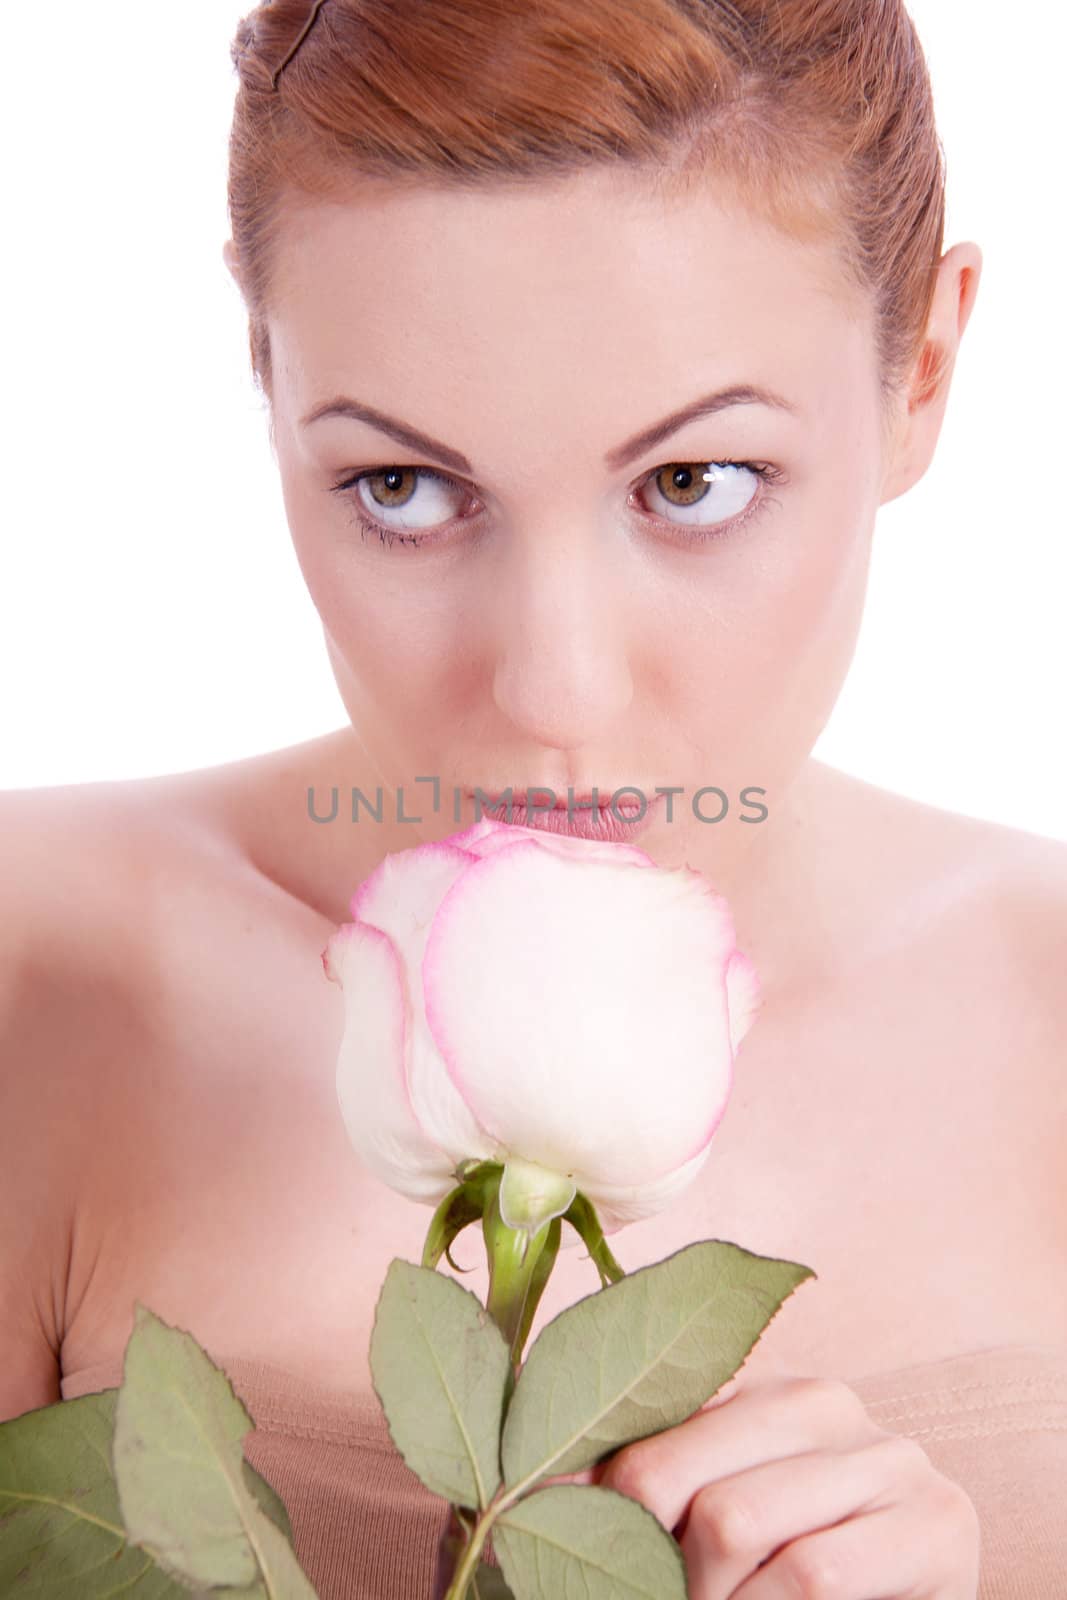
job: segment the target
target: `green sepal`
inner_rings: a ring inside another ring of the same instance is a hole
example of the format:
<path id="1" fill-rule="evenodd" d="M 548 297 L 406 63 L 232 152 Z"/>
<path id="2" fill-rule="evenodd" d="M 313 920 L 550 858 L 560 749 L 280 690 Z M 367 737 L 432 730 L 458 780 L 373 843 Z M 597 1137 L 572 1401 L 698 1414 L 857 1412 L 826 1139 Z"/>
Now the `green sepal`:
<path id="1" fill-rule="evenodd" d="M 600 1276 L 602 1288 L 627 1276 L 625 1271 L 617 1261 L 607 1244 L 593 1205 L 582 1192 L 578 1191 L 572 1204 L 563 1215 L 563 1220 L 569 1222 L 583 1240 Z"/>
<path id="2" fill-rule="evenodd" d="M 486 1308 L 509 1345 L 514 1370 L 521 1364 L 522 1350 L 521 1328 L 529 1326 L 555 1257 L 559 1242 L 558 1217 L 548 1220 L 533 1233 L 509 1227 L 500 1215 L 500 1184 L 494 1189 L 481 1222 L 489 1266 L 489 1281 Z M 556 1241 L 546 1268 L 541 1265 L 554 1235 Z M 510 1399 L 510 1387 L 504 1404 Z"/>
<path id="3" fill-rule="evenodd" d="M 518 1330 L 516 1349 L 521 1353 L 525 1347 L 540 1298 L 553 1268 L 559 1251 L 562 1232 L 562 1218 L 556 1217 L 550 1223 L 543 1248 L 538 1256 L 530 1278 L 529 1286 Z"/>
<path id="4" fill-rule="evenodd" d="M 478 1176 L 483 1173 L 488 1174 L 496 1170 L 503 1171 L 503 1162 L 489 1158 L 467 1158 L 458 1163 L 454 1173 L 461 1182 Z"/>
<path id="5" fill-rule="evenodd" d="M 455 1172 L 461 1182 L 441 1200 L 432 1217 L 423 1248 L 420 1265 L 435 1269 L 443 1254 L 455 1271 L 465 1271 L 452 1260 L 449 1250 L 456 1237 L 470 1224 L 481 1220 L 491 1200 L 494 1187 L 498 1185 L 504 1166 L 498 1162 L 476 1162 L 468 1160 L 460 1163 Z"/>

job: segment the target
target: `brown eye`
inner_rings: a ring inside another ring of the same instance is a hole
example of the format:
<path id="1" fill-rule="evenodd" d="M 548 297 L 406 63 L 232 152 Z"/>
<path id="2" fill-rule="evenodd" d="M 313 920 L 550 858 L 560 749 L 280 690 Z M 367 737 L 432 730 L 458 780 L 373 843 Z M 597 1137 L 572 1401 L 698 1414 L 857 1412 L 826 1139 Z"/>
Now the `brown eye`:
<path id="1" fill-rule="evenodd" d="M 735 520 L 744 513 L 757 497 L 765 470 L 751 463 L 727 462 L 671 463 L 655 470 L 644 483 L 643 492 L 647 499 L 647 508 L 667 521 L 681 526 L 712 527 Z"/>
<path id="2" fill-rule="evenodd" d="M 655 484 L 660 493 L 671 503 L 679 505 L 691 504 L 707 495 L 709 487 L 707 477 L 700 467 L 688 465 L 670 465 L 659 469 L 655 475 Z"/>
<path id="3" fill-rule="evenodd" d="M 432 533 L 456 518 L 469 498 L 452 480 L 427 468 L 411 466 L 390 466 L 360 473 L 339 487 L 343 490 L 351 489 L 358 509 L 376 519 L 392 514 L 396 521 L 383 520 L 381 525 L 399 535 Z"/>
<path id="4" fill-rule="evenodd" d="M 418 468 L 390 468 L 364 476 L 363 480 L 375 503 L 385 508 L 400 508 L 407 504 L 412 497 L 418 475 Z"/>

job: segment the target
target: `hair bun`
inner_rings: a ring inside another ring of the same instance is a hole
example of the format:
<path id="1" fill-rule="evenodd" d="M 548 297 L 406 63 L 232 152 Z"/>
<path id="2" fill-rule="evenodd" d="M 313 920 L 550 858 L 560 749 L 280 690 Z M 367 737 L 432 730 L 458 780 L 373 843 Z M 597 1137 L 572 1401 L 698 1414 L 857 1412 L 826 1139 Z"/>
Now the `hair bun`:
<path id="1" fill-rule="evenodd" d="M 244 82 L 252 82 L 258 88 L 276 89 L 279 75 L 297 53 L 327 0 L 300 0 L 299 5 L 292 0 L 262 0 L 261 4 L 238 23 L 231 45 L 231 58 Z"/>
<path id="2" fill-rule="evenodd" d="M 231 61 L 243 80 L 248 76 L 257 78 L 262 75 L 262 65 L 259 60 L 262 41 L 260 37 L 260 7 L 239 21 L 230 45 Z M 255 63 L 259 69 L 251 74 L 248 70 Z"/>

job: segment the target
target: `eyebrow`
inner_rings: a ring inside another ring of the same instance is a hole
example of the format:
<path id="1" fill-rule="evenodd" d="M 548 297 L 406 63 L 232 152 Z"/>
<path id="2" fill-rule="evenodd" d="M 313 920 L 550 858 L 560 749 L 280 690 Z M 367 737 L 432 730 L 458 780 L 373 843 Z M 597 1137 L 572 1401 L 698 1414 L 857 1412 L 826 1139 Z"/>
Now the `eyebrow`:
<path id="1" fill-rule="evenodd" d="M 604 463 L 612 471 L 618 470 L 665 439 L 691 420 L 737 406 L 757 404 L 799 416 L 798 406 L 769 388 L 745 384 L 733 386 L 702 396 L 641 431 L 605 454 Z M 456 471 L 471 475 L 473 467 L 465 455 L 416 428 L 375 408 L 348 397 L 337 397 L 316 406 L 300 420 L 304 428 L 327 417 L 338 416 L 367 424 L 405 446 L 432 458 Z"/>

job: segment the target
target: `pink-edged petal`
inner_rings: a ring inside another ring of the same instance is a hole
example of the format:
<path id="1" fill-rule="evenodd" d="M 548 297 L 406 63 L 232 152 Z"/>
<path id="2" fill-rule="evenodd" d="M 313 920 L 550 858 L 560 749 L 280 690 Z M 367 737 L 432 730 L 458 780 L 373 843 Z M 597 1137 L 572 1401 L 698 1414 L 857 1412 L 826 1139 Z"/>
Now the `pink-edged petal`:
<path id="1" fill-rule="evenodd" d="M 675 1202 L 696 1178 L 709 1158 L 713 1142 L 713 1135 L 702 1149 L 676 1170 L 650 1183 L 635 1185 L 583 1184 L 578 1180 L 578 1188 L 592 1202 L 604 1233 L 611 1234 L 630 1224 L 644 1220 L 666 1209 Z"/>
<path id="2" fill-rule="evenodd" d="M 496 820 L 484 814 L 479 820 L 465 829 L 449 836 L 446 842 L 454 847 L 463 849 L 477 855 L 491 852 L 491 841 L 503 834 L 505 837 L 503 842 L 510 842 L 510 836 L 526 830 Z"/>
<path id="3" fill-rule="evenodd" d="M 378 1179 L 414 1200 L 435 1205 L 454 1184 L 453 1163 L 446 1152 L 425 1136 L 412 1109 L 405 1080 L 405 1055 L 409 1027 L 400 959 L 387 934 L 364 924 L 345 924 L 332 935 L 322 956 L 327 975 L 341 986 L 344 997 L 345 1024 L 336 1069 L 337 1096 L 348 1137 L 361 1161 Z"/>
<path id="4" fill-rule="evenodd" d="M 353 920 L 371 924 L 388 933 L 403 954 L 409 936 L 420 927 L 428 926 L 441 900 L 454 881 L 476 858 L 447 840 L 422 845 L 386 855 L 351 897 L 350 908 Z"/>
<path id="5" fill-rule="evenodd" d="M 514 823 L 510 824 L 485 817 L 462 833 L 451 835 L 448 842 L 466 850 L 482 859 L 516 843 L 534 843 L 557 854 L 589 861 L 627 862 L 640 866 L 656 866 L 654 860 L 635 846 L 623 842 L 590 840 L 571 835 L 560 835 Z"/>
<path id="6" fill-rule="evenodd" d="M 726 983 L 729 1012 L 731 1044 L 735 1052 L 756 1018 L 761 1006 L 761 988 L 755 965 L 747 955 L 735 950 L 729 961 L 726 972 Z"/>
<path id="7" fill-rule="evenodd" d="M 635 1187 L 673 1172 L 704 1148 L 725 1107 L 733 1075 L 725 971 L 736 945 L 727 903 L 691 868 L 633 871 L 630 863 L 570 859 L 533 841 L 482 859 L 465 872 L 443 899 L 426 947 L 422 980 L 431 1034 L 460 1093 L 488 1134 L 503 1147 L 590 1186 L 626 1175 Z"/>
<path id="8" fill-rule="evenodd" d="M 413 1111 L 425 1135 L 455 1160 L 491 1158 L 497 1154 L 497 1142 L 489 1138 L 449 1077 L 427 1027 L 421 983 L 421 970 L 425 943 L 438 908 L 447 891 L 478 862 L 476 857 L 445 839 L 386 856 L 353 897 L 353 912 L 358 923 L 369 923 L 390 936 L 408 979 L 407 1085 Z"/>
<path id="9" fill-rule="evenodd" d="M 416 966 L 412 980 L 412 1010 L 408 1073 L 408 1086 L 412 1105 L 421 1125 L 440 1147 L 448 1151 L 454 1163 L 467 1159 L 503 1160 L 506 1152 L 495 1137 L 488 1132 L 465 1101 L 446 1069 L 428 1026 Z"/>
<path id="10" fill-rule="evenodd" d="M 642 867 L 656 867 L 655 861 L 639 848 L 621 841 L 594 840 L 572 835 L 559 834 L 522 827 L 519 831 L 543 848 L 566 858 L 589 862 L 600 862 L 612 865 L 627 864 Z"/>

